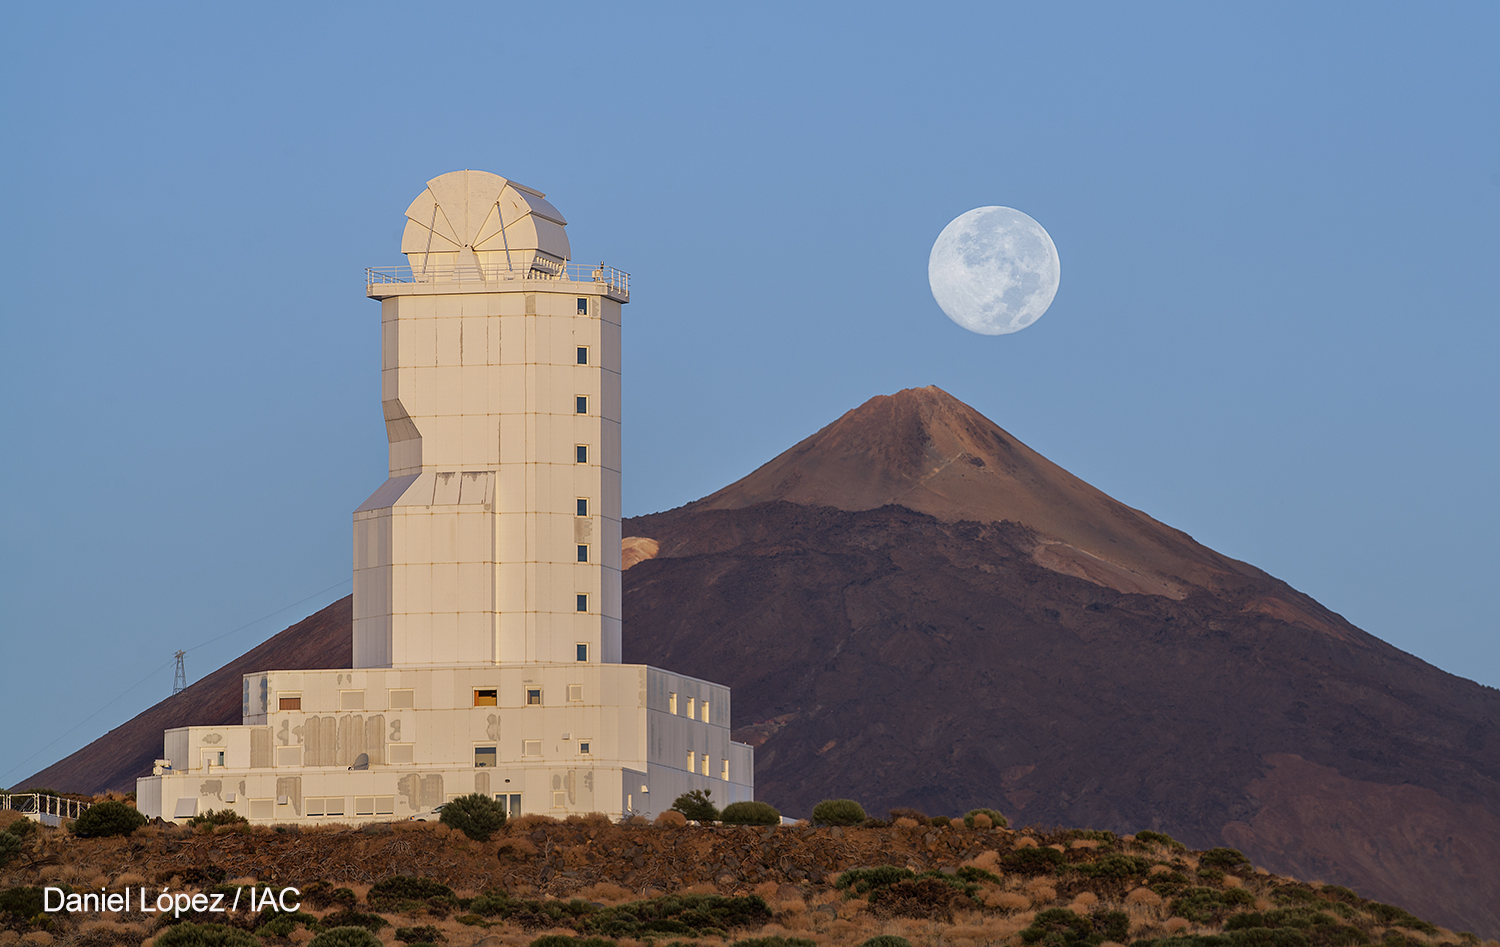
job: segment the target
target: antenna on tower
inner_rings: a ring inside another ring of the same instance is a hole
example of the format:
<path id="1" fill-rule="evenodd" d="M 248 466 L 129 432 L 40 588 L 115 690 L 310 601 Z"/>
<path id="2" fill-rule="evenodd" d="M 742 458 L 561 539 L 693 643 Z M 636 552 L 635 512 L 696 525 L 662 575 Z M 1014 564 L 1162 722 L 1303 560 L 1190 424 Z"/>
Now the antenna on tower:
<path id="1" fill-rule="evenodd" d="M 184 661 L 185 651 L 180 650 L 175 653 L 176 665 L 174 683 L 171 694 L 175 695 L 183 690 L 187 687 L 186 675 Z"/>

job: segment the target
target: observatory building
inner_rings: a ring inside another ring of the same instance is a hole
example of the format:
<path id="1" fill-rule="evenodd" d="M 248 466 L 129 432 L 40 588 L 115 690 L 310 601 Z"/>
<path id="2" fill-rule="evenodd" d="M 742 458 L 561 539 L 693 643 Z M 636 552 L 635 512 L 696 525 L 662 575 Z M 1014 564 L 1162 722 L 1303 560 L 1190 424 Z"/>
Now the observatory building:
<path id="1" fill-rule="evenodd" d="M 381 396 L 389 443 L 389 477 L 354 513 L 353 669 L 268 671 L 244 675 L 241 725 L 169 729 L 153 775 L 138 780 L 138 806 L 145 815 L 182 820 L 211 809 L 235 811 L 254 822 L 374 821 L 424 813 L 457 796 L 477 792 L 498 798 L 511 814 L 658 813 L 690 789 L 708 789 L 718 805 L 753 798 L 753 750 L 731 740 L 728 687 L 621 660 L 621 323 L 630 277 L 611 267 L 573 265 L 563 217 L 542 193 L 484 171 L 457 171 L 434 178 L 406 211 L 402 266 L 367 270 L 367 296 L 381 302 Z"/>

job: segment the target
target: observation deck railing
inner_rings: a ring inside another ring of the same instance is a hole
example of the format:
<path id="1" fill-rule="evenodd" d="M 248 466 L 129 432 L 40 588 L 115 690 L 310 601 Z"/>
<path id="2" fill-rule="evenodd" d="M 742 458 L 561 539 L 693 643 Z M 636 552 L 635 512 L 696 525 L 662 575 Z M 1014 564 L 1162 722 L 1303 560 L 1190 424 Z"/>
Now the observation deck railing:
<path id="1" fill-rule="evenodd" d="M 427 283 L 491 283 L 530 280 L 553 280 L 602 284 L 605 293 L 628 301 L 630 274 L 611 266 L 555 262 L 550 260 L 538 259 L 533 261 L 511 264 L 403 266 L 366 267 L 367 292 L 382 284 Z"/>
<path id="2" fill-rule="evenodd" d="M 0 794 L 0 810 L 10 810 L 37 816 L 44 824 L 56 826 L 64 819 L 77 819 L 82 812 L 91 806 L 91 803 L 40 793 Z"/>

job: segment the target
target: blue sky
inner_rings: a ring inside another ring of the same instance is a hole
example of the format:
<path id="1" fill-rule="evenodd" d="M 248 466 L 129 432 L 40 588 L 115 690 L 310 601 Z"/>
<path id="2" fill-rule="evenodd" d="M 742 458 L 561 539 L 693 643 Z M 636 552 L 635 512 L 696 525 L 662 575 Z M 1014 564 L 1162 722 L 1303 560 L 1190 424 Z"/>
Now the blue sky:
<path id="1" fill-rule="evenodd" d="M 397 263 L 402 212 L 430 177 L 464 167 L 487 169 L 543 190 L 567 216 L 576 260 L 605 260 L 633 274 L 625 337 L 625 506 L 630 515 L 671 508 L 730 482 L 871 396 L 936 383 L 1105 492 L 1291 583 L 1380 637 L 1458 675 L 1500 686 L 1496 610 L 1500 405 L 1500 236 L 1500 8 L 1492 4 L 1252 4 L 403 5 L 29 4 L 7 8 L 0 71 L 7 289 L 0 301 L 4 463 L 0 473 L 0 714 L 0 786 L 50 763 L 171 692 L 173 651 L 184 647 L 193 680 L 350 589 L 350 513 L 385 477 L 385 442 L 378 395 L 378 306 L 363 297 L 362 267 Z M 1062 289 L 1043 319 L 1017 335 L 981 338 L 954 326 L 934 304 L 925 280 L 929 246 L 953 216 L 988 203 L 1020 208 L 1048 228 L 1062 257 Z"/>

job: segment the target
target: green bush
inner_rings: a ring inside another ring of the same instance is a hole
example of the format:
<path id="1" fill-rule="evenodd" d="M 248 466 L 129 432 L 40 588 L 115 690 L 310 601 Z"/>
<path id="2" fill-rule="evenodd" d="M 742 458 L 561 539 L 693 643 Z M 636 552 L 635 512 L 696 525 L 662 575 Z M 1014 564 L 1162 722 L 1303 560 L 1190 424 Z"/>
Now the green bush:
<path id="1" fill-rule="evenodd" d="M 779 811 L 767 803 L 759 801 L 742 801 L 729 804 L 721 813 L 721 821 L 727 824 L 754 825 L 779 825 L 781 817 Z"/>
<path id="2" fill-rule="evenodd" d="M 832 799 L 819 802 L 812 811 L 812 818 L 815 823 L 839 826 L 852 826 L 862 824 L 866 818 L 866 812 L 858 802 L 848 799 Z"/>
<path id="3" fill-rule="evenodd" d="M 595 937 L 574 937 L 563 935 L 546 935 L 533 940 L 528 947 L 618 947 L 618 942 L 611 939 Z"/>
<path id="4" fill-rule="evenodd" d="M 394 935 L 396 940 L 408 944 L 427 943 L 434 944 L 446 942 L 446 938 L 439 929 L 431 925 L 413 927 L 400 927 L 395 930 Z"/>
<path id="5" fill-rule="evenodd" d="M 1150 864 L 1144 857 L 1110 853 L 1093 863 L 1072 866 L 1076 871 L 1089 877 L 1104 878 L 1116 878 L 1120 879 L 1143 875 L 1148 871 Z"/>
<path id="6" fill-rule="evenodd" d="M 749 938 L 734 942 L 730 947 L 816 947 L 816 942 L 809 939 L 792 937 L 790 938 L 779 935 L 765 937 Z"/>
<path id="7" fill-rule="evenodd" d="M 885 934 L 872 937 L 861 943 L 858 947 L 913 947 L 910 941 L 901 936 Z"/>
<path id="8" fill-rule="evenodd" d="M 488 841 L 506 822 L 505 806 L 487 794 L 474 793 L 451 800 L 443 806 L 440 822 L 462 832 L 471 839 L 478 841 Z"/>
<path id="9" fill-rule="evenodd" d="M 719 809 L 711 802 L 711 790 L 696 789 L 679 795 L 670 808 L 680 812 L 689 820 L 707 824 L 718 821 L 720 817 Z"/>
<path id="10" fill-rule="evenodd" d="M 911 807 L 898 807 L 890 810 L 888 814 L 888 820 L 894 824 L 898 819 L 907 818 L 917 822 L 919 826 L 925 826 L 929 824 L 931 818 L 919 810 Z"/>
<path id="11" fill-rule="evenodd" d="M 946 827 L 951 825 L 951 819 L 947 816 L 934 816 L 929 821 L 932 826 L 941 826 Z M 894 935 L 880 935 L 883 936 L 896 936 Z"/>
<path id="12" fill-rule="evenodd" d="M 996 810 L 985 808 L 976 808 L 966 813 L 963 818 L 966 827 L 974 828 L 974 816 L 981 814 L 988 815 L 995 827 L 1008 827 L 1009 823 L 1005 816 Z"/>
<path id="13" fill-rule="evenodd" d="M 378 914 L 370 913 L 365 913 L 349 910 L 344 910 L 327 914 L 321 921 L 322 925 L 327 929 L 340 928 L 357 928 L 372 932 L 377 931 L 388 926 L 388 922 Z"/>
<path id="14" fill-rule="evenodd" d="M 220 924 L 201 924 L 185 921 L 171 927 L 156 939 L 154 947 L 261 947 L 259 939 L 247 932 Z"/>
<path id="15" fill-rule="evenodd" d="M 15 835 L 5 832 L 0 834 L 0 868 L 4 867 L 23 850 L 23 841 Z"/>
<path id="16" fill-rule="evenodd" d="M 1023 874 L 1035 875 L 1052 873 L 1065 864 L 1066 859 L 1062 852 L 1049 847 L 1029 846 L 1012 851 L 1004 857 L 1003 862 L 1008 869 Z"/>
<path id="17" fill-rule="evenodd" d="M 261 912 L 254 927 L 256 935 L 263 936 L 289 937 L 299 924 L 315 931 L 321 924 L 314 915 L 302 911 L 284 912 L 269 907 Z"/>
<path id="18" fill-rule="evenodd" d="M 1135 834 L 1135 842 L 1143 846 L 1150 845 L 1159 845 L 1177 851 L 1186 851 L 1186 846 L 1168 835 L 1150 830 L 1143 830 Z"/>
<path id="19" fill-rule="evenodd" d="M 1406 928 L 1433 935 L 1438 933 L 1437 926 L 1420 919 L 1401 908 L 1392 905 L 1370 901 L 1363 906 L 1385 925 Z"/>
<path id="20" fill-rule="evenodd" d="M 1217 923 L 1238 907 L 1254 904 L 1254 896 L 1242 888 L 1217 889 L 1198 887 L 1187 889 L 1171 903 L 1173 913 L 1200 924 Z"/>
<path id="21" fill-rule="evenodd" d="M 5 832 L 17 838 L 23 839 L 28 837 L 36 831 L 38 827 L 38 823 L 28 818 L 22 818 L 14 821 L 8 826 Z"/>
<path id="22" fill-rule="evenodd" d="M 42 914 L 44 910 L 44 893 L 42 887 L 33 887 L 19 886 L 0 891 L 0 912 L 12 914 L 28 920 Z"/>
<path id="23" fill-rule="evenodd" d="M 1037 913 L 1030 926 L 1019 933 L 1026 944 L 1041 943 L 1058 947 L 1093 947 L 1107 940 L 1123 942 L 1128 934 L 1129 918 L 1124 912 L 1108 912 L 1095 916 L 1084 916 L 1067 909 L 1055 908 Z"/>
<path id="24" fill-rule="evenodd" d="M 1251 863 L 1249 859 L 1236 849 L 1216 847 L 1204 853 L 1199 859 L 1200 865 L 1227 871 L 1250 867 Z"/>
<path id="25" fill-rule="evenodd" d="M 249 820 L 231 809 L 217 810 L 210 809 L 203 813 L 192 817 L 188 821 L 188 825 L 196 828 L 201 827 L 211 828 L 216 826 L 240 824 L 248 824 Z"/>
<path id="26" fill-rule="evenodd" d="M 754 895 L 733 897 L 714 894 L 673 894 L 603 909 L 595 909 L 577 922 L 577 928 L 584 934 L 617 938 L 643 939 L 649 935 L 662 934 L 693 937 L 716 936 L 727 937 L 728 931 L 740 928 L 759 928 L 770 922 L 772 915 L 763 898 Z M 577 902 L 587 908 L 587 902 Z"/>
<path id="27" fill-rule="evenodd" d="M 435 899 L 456 903 L 454 891 L 447 885 L 432 879 L 401 875 L 394 875 L 375 884 L 366 896 L 371 909 L 388 910 L 405 902 L 429 902 Z"/>
<path id="28" fill-rule="evenodd" d="M 94 805 L 83 811 L 73 825 L 73 831 L 76 836 L 85 838 L 129 835 L 148 821 L 138 810 L 119 801 L 111 800 Z"/>
<path id="29" fill-rule="evenodd" d="M 835 882 L 835 889 L 840 890 L 852 890 L 851 894 L 866 894 L 877 888 L 886 887 L 899 881 L 912 879 L 916 877 L 915 873 L 907 868 L 891 865 L 850 869 L 839 875 Z"/>
<path id="30" fill-rule="evenodd" d="M 307 947 L 382 947 L 381 941 L 372 933 L 363 927 L 355 926 L 345 926 L 326 929 L 317 935 L 308 943 Z"/>

